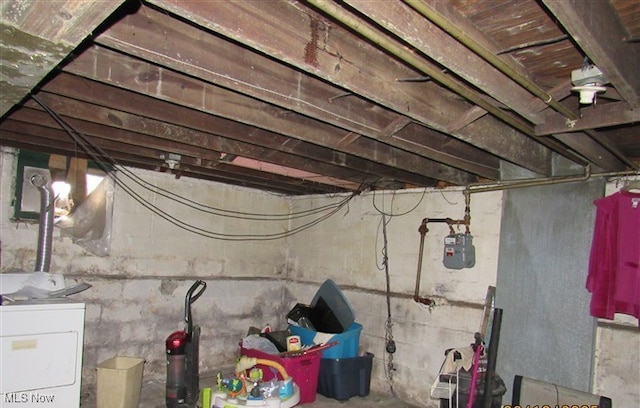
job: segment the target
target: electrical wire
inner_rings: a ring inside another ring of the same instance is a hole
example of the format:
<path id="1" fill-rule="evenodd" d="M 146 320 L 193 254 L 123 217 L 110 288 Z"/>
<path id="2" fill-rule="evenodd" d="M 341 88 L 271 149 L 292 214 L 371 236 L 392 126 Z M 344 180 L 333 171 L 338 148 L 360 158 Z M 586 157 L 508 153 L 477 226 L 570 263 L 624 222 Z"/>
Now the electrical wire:
<path id="1" fill-rule="evenodd" d="M 376 193 L 374 189 L 373 194 L 372 204 L 375 209 L 381 214 L 391 217 L 396 216 L 403 216 L 411 213 L 416 210 L 423 200 L 426 194 L 427 188 L 425 187 L 419 200 L 413 207 L 406 211 L 398 214 L 388 213 L 380 209 L 377 205 L 375 201 Z M 393 192 L 392 203 L 395 198 L 396 193 L 395 191 Z M 384 200 L 383 203 L 384 205 Z"/>
<path id="2" fill-rule="evenodd" d="M 390 284 L 389 261 L 388 256 L 388 244 L 386 227 L 388 223 L 386 220 L 386 215 L 382 214 L 383 246 L 382 250 L 383 258 L 383 264 L 385 272 L 386 290 L 386 295 L 387 317 L 385 324 L 385 346 L 387 353 L 385 354 L 387 361 L 385 367 L 385 373 L 389 382 L 390 389 L 392 396 L 396 395 L 393 387 L 394 383 L 393 373 L 395 370 L 393 363 L 393 356 L 395 352 L 395 343 L 393 337 L 393 326 L 391 313 L 390 294 L 391 291 Z"/>
<path id="3" fill-rule="evenodd" d="M 160 187 L 154 186 L 120 164 L 101 148 L 93 143 L 84 135 L 76 130 L 46 104 L 33 94 L 32 97 L 70 136 L 122 190 L 143 206 L 161 218 L 182 229 L 209 238 L 232 241 L 269 240 L 281 239 L 303 231 L 314 226 L 336 214 L 349 203 L 352 198 L 359 194 L 359 190 L 346 197 L 337 203 L 330 204 L 313 209 L 287 214 L 264 214 L 246 213 L 207 206 L 185 198 Z M 143 197 L 119 177 L 118 173 L 122 174 L 134 183 L 147 190 L 196 210 L 219 216 L 249 220 L 270 221 L 276 221 L 289 220 L 319 214 L 326 213 L 306 223 L 286 231 L 270 234 L 226 234 L 207 230 L 185 222 L 175 217 L 151 203 Z M 115 172 L 103 163 L 104 158 L 119 172 Z"/>
<path id="4" fill-rule="evenodd" d="M 379 210 L 382 216 L 378 225 L 376 237 L 376 249 L 378 246 L 378 240 L 380 229 L 382 229 L 382 233 L 383 241 L 381 250 L 382 258 L 380 265 L 377 258 L 378 253 L 376 251 L 376 263 L 378 270 L 384 270 L 385 274 L 387 317 L 385 321 L 385 332 L 384 336 L 385 344 L 385 352 L 383 356 L 385 371 L 385 375 L 388 381 L 391 394 L 395 396 L 393 372 L 396 370 L 393 363 L 393 354 L 395 351 L 395 342 L 393 338 L 393 326 L 391 313 L 390 294 L 391 290 L 390 285 L 389 260 L 388 255 L 388 240 L 386 226 L 391 220 L 387 221 L 387 216 L 385 212 Z"/>
<path id="5" fill-rule="evenodd" d="M 372 200 L 372 205 L 382 216 L 378 230 L 379 232 L 381 224 L 382 228 L 383 241 L 382 250 L 382 261 L 380 266 L 377 260 L 376 261 L 379 270 L 384 270 L 385 274 L 387 318 L 385 322 L 385 351 L 384 355 L 385 369 L 385 374 L 389 383 L 390 391 L 393 396 L 397 396 L 394 389 L 394 378 L 393 374 L 395 370 L 394 361 L 394 354 L 396 350 L 396 346 L 393 334 L 393 320 L 391 312 L 391 294 L 389 264 L 387 227 L 392 217 L 399 216 L 403 216 L 412 213 L 417 209 L 424 199 L 427 190 L 425 187 L 419 199 L 413 207 L 404 212 L 395 214 L 387 211 L 383 208 L 380 208 L 376 202 L 376 194 L 374 189 Z M 397 195 L 394 190 L 391 200 L 390 208 L 393 209 L 393 203 Z M 384 206 L 385 202 L 383 198 L 382 205 Z M 377 238 L 376 236 L 376 249 L 377 247 Z"/>
<path id="6" fill-rule="evenodd" d="M 340 203 L 334 203 L 308 210 L 298 212 L 279 214 L 250 213 L 224 209 L 218 207 L 214 207 L 199 203 L 157 186 L 150 184 L 125 167 L 118 164 L 116 160 L 112 158 L 98 146 L 94 144 L 84 135 L 74 129 L 67 123 L 55 112 L 37 97 L 32 94 L 32 98 L 42 106 L 63 128 L 74 140 L 78 144 L 100 165 L 100 157 L 104 157 L 113 165 L 139 185 L 148 190 L 202 212 L 209 212 L 216 215 L 223 215 L 234 218 L 265 221 L 273 220 L 275 221 L 295 219 L 304 216 L 313 215 L 331 208 L 339 207 Z M 95 150 L 98 154 L 92 154 L 91 150 Z M 102 168 L 107 174 L 109 169 Z M 349 200 L 348 196 L 345 200 Z"/>

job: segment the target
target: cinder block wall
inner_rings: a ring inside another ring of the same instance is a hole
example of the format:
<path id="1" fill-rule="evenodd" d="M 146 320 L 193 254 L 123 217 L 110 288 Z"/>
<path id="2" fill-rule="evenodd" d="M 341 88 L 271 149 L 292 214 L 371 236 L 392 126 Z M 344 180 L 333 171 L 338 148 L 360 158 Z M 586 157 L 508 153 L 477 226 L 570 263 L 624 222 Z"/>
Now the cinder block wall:
<path id="1" fill-rule="evenodd" d="M 95 384 L 95 366 L 113 355 L 130 355 L 146 358 L 145 379 L 163 379 L 165 375 L 164 340 L 171 331 L 183 328 L 184 294 L 196 278 L 206 280 L 207 292 L 193 305 L 194 321 L 202 327 L 200 372 L 207 373 L 231 364 L 237 355 L 238 342 L 250 326 L 286 327 L 285 315 L 297 302 L 308 303 L 321 283 L 330 277 L 342 287 L 363 327 L 360 347 L 375 354 L 372 384 L 374 391 L 394 392 L 407 401 L 425 406 L 438 406 L 437 401 L 428 399 L 429 389 L 441 365 L 445 348 L 468 345 L 479 327 L 487 286 L 495 283 L 497 266 L 502 194 L 485 193 L 472 196 L 471 226 L 477 257 L 474 269 L 448 270 L 442 265 L 443 237 L 449 232 L 443 224 L 431 224 L 426 238 L 420 295 L 432 298 L 436 307 L 430 309 L 413 301 L 419 242 L 418 227 L 422 218 L 463 218 L 465 201 L 459 189 L 369 193 L 358 196 L 328 220 L 290 238 L 264 241 L 231 241 L 206 238 L 181 230 L 147 211 L 120 190 L 116 188 L 110 256 L 100 257 L 89 254 L 55 230 L 51 272 L 64 274 L 68 280 L 82 280 L 94 286 L 73 298 L 87 303 L 83 384 L 85 395 L 91 395 Z M 150 172 L 135 172 L 145 180 L 187 198 L 215 207 L 259 214 L 289 214 L 337 202 L 345 197 L 317 197 L 289 198 L 185 178 L 177 180 L 170 175 Z M 613 397 L 618 406 L 636 406 L 639 400 L 640 339 L 627 319 L 599 325 L 594 390 Z M 12 196 L 15 180 L 15 157 L 6 148 L 0 156 L 1 177 L 0 222 L 0 271 L 34 270 L 38 225 L 10 222 Z M 233 235 L 243 234 L 260 235 L 278 233 L 304 223 L 308 220 L 258 222 L 211 215 L 165 202 L 153 193 L 140 192 L 152 202 L 202 229 Z M 381 211 L 387 213 L 387 244 L 392 332 L 397 347 L 390 379 L 386 372 L 391 357 L 384 352 L 387 311 L 386 280 L 382 261 L 383 233 Z"/>
<path id="2" fill-rule="evenodd" d="M 321 228 L 309 230 L 290 243 L 289 269 L 293 272 L 290 278 L 307 296 L 327 277 L 340 283 L 356 312 L 356 318 L 364 327 L 360 348 L 375 354 L 372 388 L 389 392 L 392 388 L 402 398 L 422 406 L 437 405 L 429 396 L 430 387 L 443 362 L 445 349 L 466 346 L 473 342 L 473 334 L 480 329 L 483 306 L 488 286 L 495 285 L 501 210 L 501 193 L 488 193 L 472 198 L 471 228 L 478 261 L 473 269 L 447 270 L 442 263 L 445 236 L 450 233 L 446 224 L 429 223 L 424 246 L 420 288 L 420 296 L 431 298 L 436 305 L 430 309 L 412 299 L 415 291 L 420 237 L 418 230 L 423 218 L 442 218 L 463 219 L 465 203 L 461 189 L 406 192 L 379 192 L 363 194 L 352 201 L 343 211 L 324 223 Z M 383 266 L 384 241 L 383 220 L 387 223 L 386 234 L 390 290 L 391 330 L 397 350 L 393 355 L 385 353 L 387 313 L 386 272 Z M 293 199 L 296 211 L 330 203 L 331 197 Z"/>
<path id="3" fill-rule="evenodd" d="M 197 278 L 207 282 L 207 290 L 193 305 L 194 323 L 202 327 L 200 354 L 202 373 L 214 372 L 217 368 L 231 366 L 238 353 L 238 342 L 251 326 L 284 325 L 290 295 L 285 289 L 288 272 L 286 268 L 287 240 L 245 241 L 246 236 L 263 236 L 284 231 L 288 228 L 289 201 L 284 197 L 185 178 L 178 179 L 166 174 L 142 171 L 135 173 L 150 184 L 211 207 L 253 214 L 251 220 L 211 214 L 172 202 L 148 191 L 134 187 L 139 194 L 164 211 L 180 218 L 180 223 L 220 234 L 219 239 L 211 239 L 183 230 L 153 214 L 119 188 L 115 190 L 110 252 L 106 258 L 92 255 L 54 229 L 52 262 L 50 272 L 63 274 L 69 282 L 82 281 L 94 286 L 72 298 L 86 303 L 86 312 L 83 384 L 84 395 L 93 395 L 96 378 L 96 365 L 112 356 L 137 356 L 145 359 L 145 379 L 163 379 L 166 375 L 165 339 L 172 331 L 184 328 L 184 298 L 188 289 Z M 13 211 L 11 204 L 15 182 L 15 157 L 8 152 L 1 155 L 2 177 L 1 252 L 2 272 L 33 271 L 35 266 L 38 230 L 38 224 L 9 221 Z M 264 222 L 257 220 L 260 214 L 284 215 L 281 220 Z"/>

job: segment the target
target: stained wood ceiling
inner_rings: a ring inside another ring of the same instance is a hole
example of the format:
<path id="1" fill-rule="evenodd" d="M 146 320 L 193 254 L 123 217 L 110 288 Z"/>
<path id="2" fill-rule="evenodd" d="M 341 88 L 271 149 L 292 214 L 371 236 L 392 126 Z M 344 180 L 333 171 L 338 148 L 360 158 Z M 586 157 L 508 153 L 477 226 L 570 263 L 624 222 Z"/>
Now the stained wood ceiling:
<path id="1" fill-rule="evenodd" d="M 592 172 L 637 171 L 640 159 L 640 1 L 632 0 L 462 0 L 226 1 L 172 0 L 126 1 L 117 0 L 41 1 L 7 0 L 1 3 L 0 144 L 8 146 L 161 171 L 291 195 L 444 185 L 465 185 L 481 181 L 505 181 L 506 167 L 539 177 L 554 176 L 554 164 L 560 156 Z M 592 105 L 580 105 L 571 83 L 571 73 L 593 63 L 610 80 Z"/>

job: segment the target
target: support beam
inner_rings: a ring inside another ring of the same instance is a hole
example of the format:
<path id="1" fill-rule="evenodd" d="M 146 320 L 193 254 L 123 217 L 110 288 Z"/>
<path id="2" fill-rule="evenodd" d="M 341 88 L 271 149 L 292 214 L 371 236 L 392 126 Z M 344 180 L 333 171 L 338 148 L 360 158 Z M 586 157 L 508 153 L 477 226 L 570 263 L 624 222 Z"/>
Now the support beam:
<path id="1" fill-rule="evenodd" d="M 543 0 L 544 4 L 571 36 L 593 63 L 606 75 L 622 97 L 627 101 L 632 108 L 640 107 L 640 77 L 638 73 L 640 57 L 640 49 L 635 44 L 624 41 L 627 35 L 622 26 L 610 1 L 558 0 Z"/>
<path id="2" fill-rule="evenodd" d="M 280 108 L 243 95 L 143 61 L 133 59 L 127 56 L 100 48 L 88 50 L 69 64 L 65 69 L 73 73 L 120 87 L 132 89 L 172 103 L 199 110 L 203 118 L 194 123 L 206 123 L 204 112 L 297 139 L 302 142 L 331 149 L 339 142 L 339 136 L 345 133 L 343 129 L 320 122 L 295 112 L 287 111 L 285 115 Z M 388 145 L 363 137 L 351 144 L 343 146 L 340 150 L 350 157 L 365 159 L 390 167 L 383 174 L 396 167 L 401 174 L 413 164 L 424 171 L 421 175 L 414 174 L 413 184 L 422 185 L 427 177 L 438 178 L 442 176 L 451 177 L 450 182 L 463 185 L 471 180 L 470 175 L 448 166 L 439 164 L 404 150 L 395 149 Z M 291 140 L 278 136 L 283 150 L 299 146 Z M 256 139 L 255 132 L 238 132 L 238 137 L 247 136 Z M 257 138 L 254 143 L 276 140 L 272 137 Z M 422 183 L 417 183 L 416 177 L 422 177 Z M 333 153 L 333 160 L 341 160 Z M 171 112 L 182 111 L 173 108 Z M 344 166 L 351 167 L 345 161 Z"/>
<path id="3" fill-rule="evenodd" d="M 18 103 L 106 19 L 122 4 L 125 0 L 93 0 L 77 1 L 73 0 L 43 1 L 3 0 L 0 5 L 0 31 L 2 39 L 0 43 L 0 53 L 2 61 L 2 72 L 0 84 L 0 118 L 4 116 L 14 105 Z M 24 46 L 29 43 L 31 47 Z"/>
<path id="4" fill-rule="evenodd" d="M 157 158 L 163 151 L 133 145 L 122 146 L 121 143 L 99 138 L 89 137 L 89 141 L 100 148 L 106 155 L 89 155 L 81 149 L 62 130 L 36 126 L 11 120 L 2 123 L 0 129 L 3 135 L 3 144 L 14 147 L 35 151 L 45 148 L 49 151 L 62 155 L 100 161 L 107 163 L 116 163 L 121 166 L 128 166 L 139 167 L 151 170 L 161 170 L 162 161 Z M 180 162 L 180 166 L 174 173 L 187 176 L 193 176 L 223 183 L 241 184 L 251 188 L 268 189 L 285 194 L 304 194 L 312 190 L 320 194 L 325 193 L 344 191 L 341 187 L 321 183 L 316 180 L 302 180 L 282 174 L 270 173 L 263 169 L 259 170 L 252 169 L 245 166 L 239 166 L 207 161 L 201 161 L 193 157 L 183 156 Z M 32 128 L 37 128 L 34 135 Z"/>
<path id="5" fill-rule="evenodd" d="M 602 128 L 619 125 L 629 124 L 635 122 L 640 122 L 640 109 L 632 109 L 626 102 L 614 102 L 616 103 L 601 104 L 581 109 L 581 114 L 580 118 L 570 120 L 557 114 L 553 116 L 549 115 L 545 123 L 535 127 L 537 137 L 560 133 L 579 131 Z"/>
<path id="6" fill-rule="evenodd" d="M 42 93 L 38 96 L 66 119 L 79 132 L 104 140 L 133 145 L 141 145 L 156 149 L 160 153 L 175 153 L 207 162 L 218 163 L 221 157 L 221 152 L 238 154 L 256 160 L 271 161 L 275 164 L 286 162 L 309 171 L 321 171 L 339 178 L 343 175 L 354 176 L 352 186 L 360 184 L 371 175 L 364 175 L 353 172 L 348 173 L 341 169 L 299 157 L 276 152 L 251 144 L 226 139 L 217 135 L 180 127 L 148 118 L 139 120 L 133 114 L 94 105 L 90 110 L 89 105 L 68 98 L 47 93 Z M 47 120 L 45 112 L 40 112 L 34 102 L 27 102 L 26 106 L 35 109 L 23 109 L 11 117 L 31 123 L 50 123 L 53 128 L 60 127 L 52 120 Z"/>
<path id="7" fill-rule="evenodd" d="M 330 23 L 325 17 L 301 4 L 282 1 L 256 2 L 216 2 L 216 8 L 203 8 L 200 1 L 151 0 L 151 3 L 242 44 L 339 86 L 341 90 L 334 95 L 343 95 L 345 89 L 383 106 L 437 131 L 444 132 L 448 124 L 473 106 L 432 82 L 413 83 L 399 82 L 397 78 L 414 78 L 425 74 L 389 56 L 387 52 L 362 40 L 339 24 Z M 521 165 L 540 174 L 550 174 L 550 150 L 489 115 L 463 128 L 452 137 Z M 271 36 L 265 36 L 263 32 L 271 32 L 274 25 L 282 27 Z M 351 96 L 334 100 L 343 103 L 353 100 Z M 357 129 L 348 129 L 375 138 L 378 133 L 372 135 Z M 390 138 L 389 143 L 396 145 L 400 142 Z M 510 140 L 510 145 L 505 144 L 502 138 Z M 391 123 L 392 119 L 385 121 L 385 125 Z M 406 146 L 408 150 L 417 146 Z M 433 154 L 425 151 L 425 155 Z"/>
<path id="8" fill-rule="evenodd" d="M 442 66 L 492 97 L 534 124 L 541 124 L 544 120 L 530 109 L 527 102 L 533 95 L 504 74 L 475 54 L 469 52 L 467 48 L 441 29 L 408 6 L 401 2 L 374 2 L 367 0 L 346 0 L 347 3 L 387 30 L 419 50 Z"/>

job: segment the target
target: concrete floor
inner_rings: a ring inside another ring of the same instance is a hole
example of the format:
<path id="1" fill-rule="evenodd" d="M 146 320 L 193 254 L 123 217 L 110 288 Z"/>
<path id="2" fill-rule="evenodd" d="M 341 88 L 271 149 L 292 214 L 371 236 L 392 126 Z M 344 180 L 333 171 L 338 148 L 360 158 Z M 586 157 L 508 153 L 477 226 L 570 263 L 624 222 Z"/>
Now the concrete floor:
<path id="1" fill-rule="evenodd" d="M 373 408 L 377 407 L 392 408 L 418 408 L 414 405 L 409 404 L 391 396 L 373 393 L 366 397 L 353 397 L 346 401 L 339 401 L 316 394 L 316 399 L 313 403 L 300 404 L 296 406 L 307 408 L 323 408 L 350 407 Z M 165 397 L 165 384 L 161 381 L 144 381 L 140 395 L 139 408 L 166 408 Z M 96 408 L 96 397 L 82 401 L 81 408 Z M 201 378 L 201 383 L 208 384 L 212 384 L 215 380 L 212 378 Z"/>

